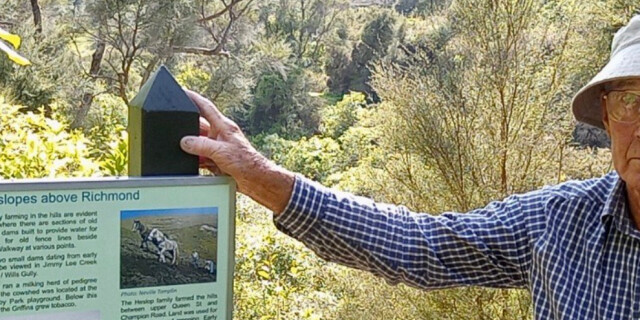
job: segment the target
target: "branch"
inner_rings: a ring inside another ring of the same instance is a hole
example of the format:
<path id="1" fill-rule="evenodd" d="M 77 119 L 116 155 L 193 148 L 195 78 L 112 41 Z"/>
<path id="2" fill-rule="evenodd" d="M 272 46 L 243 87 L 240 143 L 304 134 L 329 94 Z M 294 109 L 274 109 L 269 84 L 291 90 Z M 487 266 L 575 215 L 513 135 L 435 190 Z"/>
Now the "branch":
<path id="1" fill-rule="evenodd" d="M 248 0 L 246 3 L 245 7 L 242 9 L 240 11 L 236 16 L 238 18 L 242 16 L 253 2 L 255 0 Z"/>
<path id="2" fill-rule="evenodd" d="M 224 50 L 224 47 L 230 34 L 231 29 L 234 24 L 248 9 L 254 0 L 232 0 L 228 4 L 225 0 L 221 0 L 225 7 L 221 11 L 209 16 L 205 16 L 205 8 L 203 4 L 200 8 L 202 19 L 197 20 L 201 25 L 210 35 L 213 39 L 215 43 L 215 47 L 211 48 L 195 47 L 173 46 L 172 49 L 174 52 L 211 56 L 224 56 L 228 58 L 232 56 L 228 51 Z M 208 22 L 224 15 L 225 14 L 229 14 L 229 20 L 219 34 L 215 29 L 215 23 L 210 28 Z M 234 6 L 244 1 L 245 4 L 239 12 L 234 12 Z"/>
<path id="3" fill-rule="evenodd" d="M 231 55 L 228 51 L 222 50 L 222 46 L 217 46 L 213 49 L 209 48 L 195 47 L 186 47 L 174 46 L 173 49 L 174 52 L 183 53 L 195 54 L 211 56 L 220 55 L 228 57 Z"/>
<path id="4" fill-rule="evenodd" d="M 225 4 L 225 7 L 220 11 L 209 16 L 206 16 L 196 21 L 199 22 L 204 22 L 208 21 L 213 20 L 223 15 L 228 11 L 233 8 L 234 5 L 242 1 L 243 0 L 232 0 L 232 1 L 229 5 Z"/>
<path id="5" fill-rule="evenodd" d="M 98 79 L 100 79 L 107 80 L 111 82 L 117 82 L 118 80 L 119 79 L 110 76 L 104 75 L 94 75 L 96 76 L 91 76 L 97 80 Z"/>

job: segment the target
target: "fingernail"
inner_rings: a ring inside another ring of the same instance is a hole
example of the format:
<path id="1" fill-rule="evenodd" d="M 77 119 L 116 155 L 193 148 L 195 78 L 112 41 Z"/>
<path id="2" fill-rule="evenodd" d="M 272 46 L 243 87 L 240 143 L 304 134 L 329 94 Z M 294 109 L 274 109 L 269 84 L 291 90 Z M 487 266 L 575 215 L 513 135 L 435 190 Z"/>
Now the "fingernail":
<path id="1" fill-rule="evenodd" d="M 194 142 L 194 138 L 190 137 L 185 137 L 181 139 L 181 144 L 184 149 L 189 150 L 193 147 Z"/>

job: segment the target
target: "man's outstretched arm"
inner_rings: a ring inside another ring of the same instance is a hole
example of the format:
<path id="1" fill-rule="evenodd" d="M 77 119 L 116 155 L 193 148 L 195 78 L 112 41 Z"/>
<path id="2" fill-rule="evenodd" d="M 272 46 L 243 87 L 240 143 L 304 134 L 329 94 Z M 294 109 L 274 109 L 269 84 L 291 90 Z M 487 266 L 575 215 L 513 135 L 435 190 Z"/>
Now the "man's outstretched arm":
<path id="1" fill-rule="evenodd" d="M 217 174 L 229 174 L 238 182 L 238 190 L 274 211 L 275 226 L 285 233 L 301 241 L 324 259 L 371 272 L 393 283 L 403 282 L 413 286 L 429 289 L 465 285 L 480 285 L 498 287 L 522 287 L 527 285 L 530 256 L 530 233 L 527 226 L 538 223 L 543 217 L 539 209 L 544 207 L 544 195 L 534 194 L 513 197 L 467 214 L 448 213 L 438 216 L 410 212 L 406 207 L 377 203 L 369 199 L 335 191 L 292 173 L 272 163 L 253 148 L 235 123 L 222 115 L 210 101 L 193 92 L 187 91 L 207 121 L 201 123 L 201 137 L 185 137 L 181 143 L 185 151 L 204 157 L 203 166 Z"/>

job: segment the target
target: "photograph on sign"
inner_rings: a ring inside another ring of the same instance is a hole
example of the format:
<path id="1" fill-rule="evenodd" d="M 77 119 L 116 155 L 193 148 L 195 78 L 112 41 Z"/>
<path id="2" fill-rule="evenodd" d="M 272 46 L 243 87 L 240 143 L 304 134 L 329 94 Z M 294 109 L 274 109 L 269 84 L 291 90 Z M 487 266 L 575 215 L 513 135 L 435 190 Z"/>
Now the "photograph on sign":
<path id="1" fill-rule="evenodd" d="M 162 209 L 146 210 L 121 210 L 121 284 L 120 289 L 211 282 L 216 282 L 218 211 L 217 207 Z"/>

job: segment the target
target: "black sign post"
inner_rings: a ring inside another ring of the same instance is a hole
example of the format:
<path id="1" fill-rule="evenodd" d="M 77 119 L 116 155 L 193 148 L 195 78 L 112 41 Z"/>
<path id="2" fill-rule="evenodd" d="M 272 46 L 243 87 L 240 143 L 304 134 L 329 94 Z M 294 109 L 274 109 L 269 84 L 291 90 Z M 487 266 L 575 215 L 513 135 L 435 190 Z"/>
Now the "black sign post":
<path id="1" fill-rule="evenodd" d="M 187 135 L 199 135 L 199 116 L 198 109 L 166 68 L 162 65 L 144 85 L 136 97 L 130 102 L 128 130 L 129 136 L 129 176 L 157 176 L 198 175 L 198 157 L 186 153 L 180 149 L 179 144 L 181 138 Z"/>

